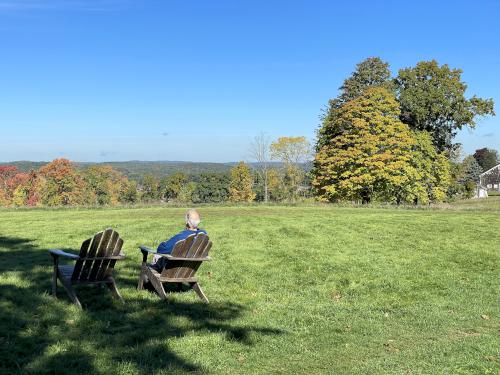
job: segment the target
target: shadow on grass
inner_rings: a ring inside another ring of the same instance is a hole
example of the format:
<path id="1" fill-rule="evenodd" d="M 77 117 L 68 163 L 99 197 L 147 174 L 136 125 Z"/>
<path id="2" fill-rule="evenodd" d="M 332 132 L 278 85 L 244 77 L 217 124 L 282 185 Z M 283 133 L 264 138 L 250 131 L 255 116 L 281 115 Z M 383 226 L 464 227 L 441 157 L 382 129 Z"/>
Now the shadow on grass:
<path id="1" fill-rule="evenodd" d="M 50 297 L 52 262 L 46 250 L 34 246 L 29 239 L 0 236 L 0 373 L 81 373 L 104 374 L 121 372 L 147 374 L 162 371 L 178 373 L 196 372 L 202 374 L 209 372 L 196 362 L 197 358 L 189 360 L 174 352 L 169 346 L 174 341 L 193 334 L 222 334 L 226 339 L 246 345 L 253 345 L 253 335 L 282 334 L 282 330 L 264 327 L 236 326 L 231 322 L 245 314 L 245 307 L 230 302 L 206 304 L 199 302 L 164 301 L 148 298 L 147 292 L 134 292 L 132 297 L 128 296 L 125 305 L 113 301 L 108 291 L 95 286 L 81 287 L 76 291 L 85 305 L 84 310 L 79 310 L 70 303 L 61 286 L 58 290 L 59 300 Z M 198 352 L 197 348 L 191 343 L 187 351 Z M 128 287 L 132 286 L 132 279 L 125 277 Z M 116 267 L 120 272 L 120 263 Z"/>

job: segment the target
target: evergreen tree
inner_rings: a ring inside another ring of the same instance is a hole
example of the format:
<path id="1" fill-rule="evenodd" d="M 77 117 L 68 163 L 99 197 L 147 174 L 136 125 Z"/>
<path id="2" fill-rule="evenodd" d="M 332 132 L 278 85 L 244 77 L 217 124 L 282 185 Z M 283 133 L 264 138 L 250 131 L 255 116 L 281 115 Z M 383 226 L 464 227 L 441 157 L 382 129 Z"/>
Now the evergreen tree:
<path id="1" fill-rule="evenodd" d="M 482 174 L 483 170 L 482 168 L 474 156 L 468 155 L 463 161 L 460 166 L 460 170 L 459 175 L 457 179 L 458 184 L 461 186 L 463 191 L 466 198 L 470 198 L 474 195 L 475 191 L 480 179 L 480 175 Z"/>

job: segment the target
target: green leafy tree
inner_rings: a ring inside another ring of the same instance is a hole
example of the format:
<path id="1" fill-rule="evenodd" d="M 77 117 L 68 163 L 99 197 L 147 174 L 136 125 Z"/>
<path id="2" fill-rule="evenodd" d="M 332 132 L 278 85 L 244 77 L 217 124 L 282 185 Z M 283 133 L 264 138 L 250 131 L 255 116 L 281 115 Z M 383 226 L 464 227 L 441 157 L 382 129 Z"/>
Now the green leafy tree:
<path id="1" fill-rule="evenodd" d="M 436 60 L 419 62 L 414 68 L 401 69 L 395 81 L 396 83 L 401 110 L 400 119 L 414 130 L 423 130 L 428 132 L 432 135 L 434 144 L 439 152 L 449 151 L 453 148 L 452 141 L 458 130 L 466 126 L 474 129 L 476 116 L 494 115 L 494 104 L 492 99 L 482 99 L 475 96 L 469 99 L 464 96 L 467 86 L 461 79 L 462 69 L 451 69 L 447 64 L 439 66 Z"/>
<path id="2" fill-rule="evenodd" d="M 143 177 L 141 185 L 142 185 L 142 189 L 141 200 L 145 202 L 150 202 L 159 199 L 159 183 L 158 179 L 151 174 L 148 174 Z"/>
<path id="3" fill-rule="evenodd" d="M 230 178 L 227 173 L 201 173 L 196 182 L 196 189 L 193 195 L 193 203 L 219 203 L 227 201 L 229 198 L 229 190 Z"/>
<path id="4" fill-rule="evenodd" d="M 473 156 L 482 169 L 482 172 L 484 172 L 499 164 L 500 160 L 498 154 L 496 150 L 486 148 L 482 148 L 475 151 Z"/>
<path id="5" fill-rule="evenodd" d="M 339 99 L 341 103 L 345 103 L 358 97 L 363 94 L 364 90 L 370 87 L 383 87 L 389 90 L 394 90 L 389 64 L 378 57 L 369 57 L 356 65 L 356 69 L 349 78 L 346 79 L 340 88 L 341 92 Z"/>
<path id="6" fill-rule="evenodd" d="M 184 185 L 188 183 L 188 176 L 181 172 L 177 172 L 173 174 L 164 178 L 160 182 L 160 191 L 163 199 L 168 200 L 174 200 L 172 201 L 178 200 L 179 193 Z"/>
<path id="7" fill-rule="evenodd" d="M 122 179 L 120 186 L 119 196 L 118 198 L 120 203 L 131 204 L 136 203 L 138 199 L 138 197 L 137 182 L 126 179 Z"/>
<path id="8" fill-rule="evenodd" d="M 395 194 L 396 198 L 396 204 L 402 201 L 426 204 L 430 202 L 443 201 L 446 197 L 447 192 L 451 181 L 450 168 L 450 163 L 447 157 L 442 153 L 438 153 L 433 145 L 432 138 L 428 132 L 424 131 L 411 132 L 415 140 L 411 153 L 411 157 L 409 161 L 410 167 L 406 169 L 408 175 L 407 188 L 402 196 Z"/>
<path id="9" fill-rule="evenodd" d="M 198 200 L 196 198 L 197 185 L 194 181 L 190 181 L 183 185 L 182 185 L 179 191 L 177 198 L 178 201 L 184 203 L 190 203 Z"/>
<path id="10" fill-rule="evenodd" d="M 235 167 L 231 169 L 231 179 L 229 188 L 230 194 L 230 200 L 233 202 L 252 202 L 255 198 L 255 194 L 252 189 L 253 185 L 253 177 L 249 166 L 242 161 L 235 166 Z"/>
<path id="11" fill-rule="evenodd" d="M 316 147 L 316 151 L 323 146 L 332 137 L 328 133 L 329 127 L 324 125 L 334 121 L 338 115 L 338 111 L 345 103 L 358 97 L 369 87 L 384 87 L 390 91 L 394 91 L 394 85 L 391 79 L 391 73 L 389 68 L 389 64 L 385 62 L 378 57 L 370 57 L 357 64 L 355 70 L 350 77 L 344 80 L 343 84 L 340 88 L 340 93 L 338 97 L 330 100 L 325 114 L 322 119 L 322 125 L 318 131 L 318 135 Z"/>

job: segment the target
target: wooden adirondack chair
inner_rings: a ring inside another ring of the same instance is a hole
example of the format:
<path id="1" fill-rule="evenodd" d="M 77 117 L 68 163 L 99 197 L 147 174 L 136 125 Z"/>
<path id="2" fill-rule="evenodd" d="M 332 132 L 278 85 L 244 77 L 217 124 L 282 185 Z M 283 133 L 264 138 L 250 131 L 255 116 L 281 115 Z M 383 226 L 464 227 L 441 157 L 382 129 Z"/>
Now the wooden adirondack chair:
<path id="1" fill-rule="evenodd" d="M 138 290 L 142 290 L 145 282 L 148 278 L 152 285 L 162 299 L 167 299 L 167 297 L 162 283 L 177 283 L 178 289 L 182 288 L 182 283 L 188 283 L 190 286 L 203 301 L 207 303 L 210 302 L 202 290 L 195 275 L 202 262 L 211 260 L 208 253 L 213 244 L 207 235 L 200 233 L 191 235 L 184 240 L 179 241 L 175 244 L 171 254 L 160 254 L 151 249 L 144 246 L 139 246 L 143 256 L 141 271 L 139 278 Z M 160 273 L 146 262 L 149 254 L 166 258 L 168 260 Z"/>
<path id="2" fill-rule="evenodd" d="M 81 304 L 77 297 L 73 288 L 73 284 L 104 284 L 108 286 L 114 297 L 123 301 L 112 275 L 116 261 L 126 258 L 121 252 L 123 241 L 119 236 L 118 232 L 108 228 L 105 231 L 97 233 L 94 237 L 86 240 L 82 243 L 79 255 L 74 254 L 55 249 L 50 249 L 49 252 L 53 259 L 54 265 L 52 283 L 52 294 L 56 297 L 57 289 L 57 278 L 61 281 L 71 299 L 77 306 L 81 308 Z M 59 257 L 62 256 L 76 261 L 76 265 L 59 265 Z"/>

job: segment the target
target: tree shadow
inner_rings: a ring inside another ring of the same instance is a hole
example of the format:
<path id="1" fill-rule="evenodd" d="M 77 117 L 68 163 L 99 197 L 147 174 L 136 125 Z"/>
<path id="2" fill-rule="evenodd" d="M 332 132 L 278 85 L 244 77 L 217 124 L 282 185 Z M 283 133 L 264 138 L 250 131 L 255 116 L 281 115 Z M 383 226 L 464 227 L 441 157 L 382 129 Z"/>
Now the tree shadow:
<path id="1" fill-rule="evenodd" d="M 245 316 L 246 310 L 244 306 L 227 301 L 208 304 L 170 300 L 151 299 L 147 291 L 137 292 L 130 276 L 124 275 L 123 281 L 118 277 L 118 287 L 127 289 L 125 305 L 113 300 L 108 291 L 93 286 L 80 288 L 76 291 L 84 305 L 84 310 L 77 309 L 65 295 L 63 288 L 59 287 L 57 300 L 49 295 L 51 285 L 52 261 L 46 250 L 33 245 L 31 239 L 0 236 L 0 373 L 90 373 L 94 374 L 119 372 L 124 369 L 131 373 L 148 374 L 167 370 L 176 373 L 197 373 L 204 374 L 208 372 L 195 358 L 186 359 L 171 348 L 171 342 L 193 334 L 222 334 L 225 339 L 247 345 L 253 345 L 253 338 L 259 335 L 269 335 L 284 334 L 282 330 L 274 328 L 236 325 L 234 320 Z M 119 274 L 122 263 L 117 263 L 117 269 Z M 130 264 L 122 264 L 127 268 L 133 269 Z"/>

